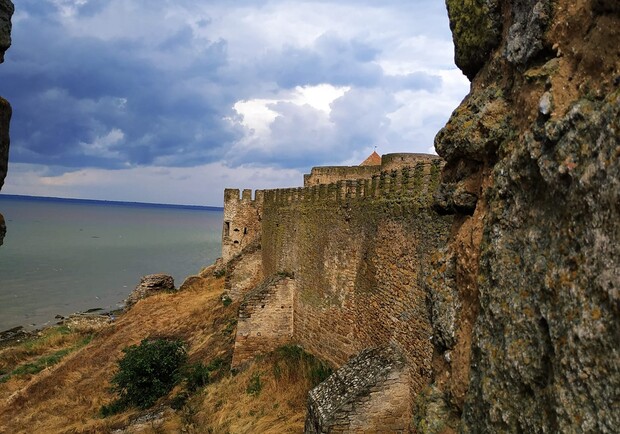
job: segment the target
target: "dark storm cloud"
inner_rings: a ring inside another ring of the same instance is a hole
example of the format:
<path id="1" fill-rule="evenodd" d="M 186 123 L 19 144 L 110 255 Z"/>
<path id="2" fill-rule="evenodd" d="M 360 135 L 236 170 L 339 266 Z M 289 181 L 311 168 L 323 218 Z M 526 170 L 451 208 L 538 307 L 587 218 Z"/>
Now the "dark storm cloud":
<path id="1" fill-rule="evenodd" d="M 301 48 L 288 46 L 279 52 L 275 52 L 265 58 L 266 63 L 262 72 L 265 77 L 274 77 L 278 85 L 285 88 L 290 88 L 301 85 L 317 85 L 323 83 L 328 83 L 338 86 L 358 85 L 363 86 L 376 86 L 384 75 L 380 66 L 373 62 L 379 51 L 363 41 L 355 40 L 345 40 L 333 34 L 322 34 L 311 48 Z"/>
<path id="2" fill-rule="evenodd" d="M 442 77 L 422 71 L 399 75 L 388 75 L 379 62 L 385 49 L 369 30 L 349 37 L 333 28 L 318 33 L 310 45 L 287 40 L 264 47 L 242 23 L 256 24 L 249 10 L 280 6 L 293 11 L 299 3 L 282 1 L 211 2 L 208 14 L 196 2 L 155 0 L 121 1 L 23 0 L 18 4 L 12 46 L 0 71 L 0 93 L 13 103 L 11 162 L 74 167 L 119 168 L 150 165 L 195 166 L 223 160 L 230 165 L 249 163 L 298 168 L 348 159 L 353 151 L 390 140 L 397 144 L 405 139 L 392 131 L 389 113 L 400 108 L 392 94 L 407 90 L 437 91 L 442 85 Z M 266 137 L 253 137 L 233 108 L 238 101 L 269 97 L 280 92 L 326 83 L 350 89 L 333 103 L 329 114 L 307 105 L 282 100 L 269 107 L 277 115 Z M 240 25 L 233 30 L 241 45 L 254 48 L 251 59 L 231 59 L 229 43 L 225 36 L 208 39 L 200 31 L 218 24 L 211 14 L 235 12 L 239 8 Z M 424 10 L 430 2 L 420 2 L 414 9 L 410 2 L 333 2 L 338 5 L 389 7 L 405 11 Z M 75 28 L 75 23 L 100 17 L 100 35 Z M 174 21 L 159 10 L 172 5 L 185 16 Z M 126 23 L 122 14 L 144 9 L 144 17 Z M 119 23 L 104 18 L 116 12 Z M 112 10 L 121 6 L 129 8 L 125 12 Z M 119 30 L 124 25 L 126 34 Z"/>
<path id="3" fill-rule="evenodd" d="M 13 162 L 105 167 L 152 164 L 158 156 L 170 157 L 170 164 L 181 166 L 199 164 L 213 160 L 213 150 L 231 143 L 241 135 L 223 120 L 229 114 L 234 98 L 212 85 L 209 95 L 200 95 L 182 86 L 184 80 L 217 82 L 218 77 L 212 73 L 226 62 L 225 42 L 204 43 L 200 57 L 180 71 L 162 69 L 144 56 L 151 49 L 140 41 L 132 40 L 104 41 L 87 37 L 69 37 L 57 23 L 43 19 L 40 7 L 49 14 L 49 4 L 25 5 L 30 17 L 19 22 L 14 29 L 14 42 L 10 60 L 0 72 L 4 94 L 13 104 L 14 114 L 11 130 L 13 141 L 11 157 Z M 88 146 L 114 129 L 122 131 L 124 136 L 99 155 L 89 155 Z M 159 45 L 163 51 L 185 46 L 191 38 L 191 29 L 186 27 Z M 192 150 L 192 160 L 186 160 L 184 153 L 176 152 L 180 144 Z"/>

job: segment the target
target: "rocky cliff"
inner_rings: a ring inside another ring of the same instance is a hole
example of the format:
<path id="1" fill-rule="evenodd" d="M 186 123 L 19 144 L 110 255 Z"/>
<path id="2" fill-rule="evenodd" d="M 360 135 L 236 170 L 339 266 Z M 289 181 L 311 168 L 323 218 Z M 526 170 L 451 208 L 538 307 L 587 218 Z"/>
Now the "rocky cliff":
<path id="1" fill-rule="evenodd" d="M 436 151 L 447 161 L 435 206 L 440 212 L 456 215 L 450 242 L 435 259 L 435 273 L 428 281 L 435 346 L 433 383 L 419 400 L 417 420 L 420 432 L 440 432 L 445 429 L 472 432 L 615 432 L 620 424 L 620 224 L 620 4 L 617 0 L 537 1 L 478 0 L 467 2 L 447 0 L 458 65 L 472 81 L 471 91 L 436 137 Z"/>
<path id="2" fill-rule="evenodd" d="M 7 100 L 0 97 L 0 189 L 2 188 L 7 169 L 9 142 L 9 124 L 11 116 L 11 108 Z M 14 11 L 14 6 L 10 0 L 0 0 L 0 63 L 4 62 L 4 54 L 11 44 L 11 18 Z"/>
<path id="3" fill-rule="evenodd" d="M 11 115 L 11 107 L 7 100 L 0 97 L 0 189 L 2 188 L 7 171 L 9 144 L 9 126 Z M 14 11 L 14 7 L 10 0 L 0 0 L 0 63 L 4 62 L 4 54 L 11 44 L 11 39 L 10 35 L 11 29 L 11 18 Z M 2 244 L 6 230 L 4 219 L 0 214 L 0 246 Z"/>

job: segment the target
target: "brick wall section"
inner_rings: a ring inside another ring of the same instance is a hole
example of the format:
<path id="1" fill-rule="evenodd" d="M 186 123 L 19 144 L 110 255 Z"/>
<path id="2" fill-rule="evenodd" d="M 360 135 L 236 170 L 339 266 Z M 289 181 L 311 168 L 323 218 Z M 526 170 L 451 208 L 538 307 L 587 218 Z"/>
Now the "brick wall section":
<path id="1" fill-rule="evenodd" d="M 259 240 L 255 240 L 252 244 L 246 246 L 242 252 L 230 260 L 226 265 L 226 271 L 225 286 L 226 294 L 234 301 L 242 300 L 246 293 L 263 281 L 262 264 L 262 255 Z"/>
<path id="2" fill-rule="evenodd" d="M 424 162 L 431 162 L 437 159 L 437 156 L 428 154 L 414 153 L 392 153 L 390 154 L 384 154 L 381 158 L 381 171 L 387 171 L 398 170 L 407 167 L 414 167 L 417 163 Z"/>
<path id="3" fill-rule="evenodd" d="M 268 279 L 248 293 L 240 307 L 238 319 L 232 367 L 237 368 L 256 355 L 269 352 L 292 341 L 293 331 L 293 300 L 295 289 L 295 281 L 291 278 L 277 275 Z"/>
<path id="4" fill-rule="evenodd" d="M 401 348 L 410 368 L 412 393 L 417 393 L 428 382 L 432 354 L 431 333 L 423 287 L 425 272 L 430 266 L 430 254 L 445 241 L 451 220 L 437 215 L 430 209 L 432 194 L 437 184 L 441 167 L 440 161 L 418 163 L 415 167 L 389 172 L 360 182 L 347 181 L 301 189 L 267 190 L 264 194 L 263 240 L 262 244 L 263 264 L 266 275 L 284 271 L 294 274 L 297 287 L 294 311 L 294 337 L 305 349 L 337 366 L 341 366 L 352 356 L 369 347 L 391 343 Z"/>
<path id="5" fill-rule="evenodd" d="M 381 170 L 381 166 L 377 165 L 375 166 L 331 166 L 315 167 L 311 169 L 311 173 L 304 175 L 304 187 L 309 187 L 314 185 L 327 184 L 333 183 L 344 180 L 370 179 L 372 176 L 380 174 Z"/>
<path id="6" fill-rule="evenodd" d="M 389 172 L 393 170 L 400 170 L 406 167 L 414 167 L 417 163 L 424 162 L 431 162 L 439 158 L 434 155 L 414 153 L 393 153 L 391 154 L 384 154 L 381 158 L 381 164 L 368 166 L 329 166 L 315 167 L 311 169 L 311 173 L 304 175 L 304 187 L 310 187 L 315 185 L 330 184 L 350 180 L 365 180 L 381 174 L 381 172 Z"/>
<path id="7" fill-rule="evenodd" d="M 247 189 L 242 192 L 241 199 L 238 189 L 226 189 L 224 195 L 224 219 L 222 233 L 222 260 L 226 263 L 241 252 L 244 248 L 260 239 L 261 220 L 263 204 L 263 195 L 262 191 L 256 191 L 256 198 L 252 200 L 252 191 Z"/>
<path id="8" fill-rule="evenodd" d="M 305 427 L 305 432 L 309 434 L 328 433 L 408 432 L 411 419 L 411 407 L 409 397 L 409 376 L 404 359 L 393 347 L 379 347 L 361 352 L 308 394 L 308 410 Z"/>

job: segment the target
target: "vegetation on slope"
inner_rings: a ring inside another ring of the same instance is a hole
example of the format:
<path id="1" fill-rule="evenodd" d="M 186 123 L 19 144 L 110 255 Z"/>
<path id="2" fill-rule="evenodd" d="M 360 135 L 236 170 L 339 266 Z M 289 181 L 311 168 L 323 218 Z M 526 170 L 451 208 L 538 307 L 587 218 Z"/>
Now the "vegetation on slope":
<path id="1" fill-rule="evenodd" d="M 92 329 L 85 327 L 74 328 L 63 326 L 47 329 L 37 338 L 0 350 L 0 432 L 22 433 L 41 432 L 51 433 L 62 432 L 82 433 L 91 432 L 185 432 L 189 433 L 298 432 L 303 430 L 307 391 L 330 373 L 328 367 L 296 347 L 284 347 L 250 364 L 240 373 L 232 374 L 230 370 L 238 304 L 222 303 L 223 279 L 210 276 L 193 280 L 189 288 L 179 293 L 156 295 L 141 301 L 114 322 Z M 125 350 L 147 339 L 162 338 L 183 342 L 187 350 L 188 361 L 183 371 L 183 380 L 149 409 L 145 410 L 134 407 L 103 417 L 100 410 L 117 399 L 112 386 Z"/>

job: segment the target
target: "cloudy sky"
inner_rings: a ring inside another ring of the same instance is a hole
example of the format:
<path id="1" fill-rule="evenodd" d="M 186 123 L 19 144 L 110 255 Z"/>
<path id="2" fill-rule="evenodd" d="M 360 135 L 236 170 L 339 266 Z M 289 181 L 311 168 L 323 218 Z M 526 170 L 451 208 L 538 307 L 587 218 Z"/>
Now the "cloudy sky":
<path id="1" fill-rule="evenodd" d="M 377 152 L 432 152 L 433 137 L 470 88 L 467 80 L 453 64 L 453 46 L 443 0 L 317 0 L 313 1 L 259 0 L 14 0 L 13 44 L 0 68 L 0 92 L 13 106 L 9 175 L 2 193 L 221 206 L 224 188 L 267 188 L 302 185 L 302 174 L 317 165 L 358 164 L 377 146 Z"/>

